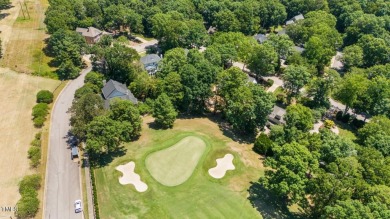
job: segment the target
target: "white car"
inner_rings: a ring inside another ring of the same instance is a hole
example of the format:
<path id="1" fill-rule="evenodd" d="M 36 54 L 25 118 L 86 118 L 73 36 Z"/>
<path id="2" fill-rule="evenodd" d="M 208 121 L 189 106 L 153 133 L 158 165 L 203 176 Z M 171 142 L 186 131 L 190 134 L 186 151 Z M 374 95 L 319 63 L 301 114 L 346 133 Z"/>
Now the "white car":
<path id="1" fill-rule="evenodd" d="M 81 200 L 76 200 L 74 204 L 75 208 L 75 213 L 78 213 L 82 211 L 82 204 Z"/>

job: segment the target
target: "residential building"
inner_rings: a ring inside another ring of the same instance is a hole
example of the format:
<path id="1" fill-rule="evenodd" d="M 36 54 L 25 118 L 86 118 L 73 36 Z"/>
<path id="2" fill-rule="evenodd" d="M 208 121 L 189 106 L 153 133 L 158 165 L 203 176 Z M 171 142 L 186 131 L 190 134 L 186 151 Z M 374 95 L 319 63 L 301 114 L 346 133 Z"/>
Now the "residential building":
<path id="1" fill-rule="evenodd" d="M 286 110 L 282 108 L 275 105 L 273 110 L 269 116 L 268 114 L 268 119 L 271 123 L 279 125 L 280 124 L 285 124 L 284 115 L 286 114 Z"/>
<path id="2" fill-rule="evenodd" d="M 85 39 L 88 44 L 94 44 L 98 42 L 103 34 L 104 34 L 104 32 L 96 28 L 92 27 L 87 27 L 89 28 L 76 28 L 76 32 L 82 35 Z"/>
<path id="3" fill-rule="evenodd" d="M 141 58 L 140 61 L 143 65 L 145 69 L 148 73 L 150 75 L 155 75 L 157 71 L 159 62 L 161 61 L 161 57 L 156 54 L 149 54 Z"/>
<path id="4" fill-rule="evenodd" d="M 299 20 L 303 20 L 304 18 L 305 17 L 301 14 L 295 16 L 294 17 L 287 21 L 286 20 L 286 25 L 289 25 L 295 23 Z"/>
<path id="5" fill-rule="evenodd" d="M 108 109 L 110 104 L 110 101 L 114 98 L 119 98 L 124 100 L 128 100 L 137 105 L 138 101 L 131 92 L 126 86 L 127 85 L 118 82 L 114 80 L 109 80 L 104 86 L 102 89 L 102 94 L 105 101 L 105 108 Z"/>

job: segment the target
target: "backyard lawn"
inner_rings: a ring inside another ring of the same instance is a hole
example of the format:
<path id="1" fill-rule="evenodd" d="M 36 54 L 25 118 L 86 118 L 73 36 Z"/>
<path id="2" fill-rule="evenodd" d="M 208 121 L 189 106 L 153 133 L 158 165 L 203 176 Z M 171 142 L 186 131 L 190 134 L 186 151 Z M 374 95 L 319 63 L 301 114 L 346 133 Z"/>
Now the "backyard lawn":
<path id="1" fill-rule="evenodd" d="M 248 199 L 248 189 L 253 181 L 257 181 L 264 172 L 260 156 L 252 151 L 251 145 L 238 143 L 224 135 L 217 124 L 207 118 L 179 119 L 175 122 L 174 128 L 169 130 L 158 130 L 151 128 L 153 120 L 151 117 L 144 117 L 144 123 L 141 137 L 136 141 L 125 145 L 125 154 L 115 158 L 105 166 L 95 170 L 100 213 L 101 218 L 246 218 L 262 218 L 261 214 L 252 206 Z M 122 186 L 117 179 L 123 174 L 114 168 L 132 161 L 135 161 L 135 171 L 148 186 L 146 192 L 137 192 L 132 184 Z M 214 179 L 208 174 L 208 170 L 216 166 L 216 159 L 222 157 L 228 153 L 233 154 L 235 170 L 229 170 L 222 179 Z M 180 179 L 176 186 L 166 186 L 156 180 L 151 173 L 157 170 L 159 165 L 165 171 L 166 175 L 175 176 L 175 172 L 185 169 L 191 174 L 186 178 Z M 169 158 L 174 164 L 167 162 Z M 173 172 L 166 171 L 170 168 Z"/>

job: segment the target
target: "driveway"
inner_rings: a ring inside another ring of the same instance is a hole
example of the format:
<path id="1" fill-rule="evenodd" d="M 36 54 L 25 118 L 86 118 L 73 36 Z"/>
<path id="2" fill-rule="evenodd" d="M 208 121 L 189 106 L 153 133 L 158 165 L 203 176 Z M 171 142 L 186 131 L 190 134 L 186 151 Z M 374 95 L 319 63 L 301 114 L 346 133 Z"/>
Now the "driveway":
<path id="1" fill-rule="evenodd" d="M 80 169 L 79 164 L 72 161 L 71 158 L 71 151 L 67 142 L 67 138 L 70 127 L 69 122 L 70 116 L 67 112 L 70 107 L 71 107 L 75 91 L 84 84 L 84 78 L 87 73 L 91 71 L 92 67 L 90 65 L 88 68 L 83 70 L 78 78 L 70 82 L 64 89 L 57 99 L 53 108 L 51 116 L 51 121 L 47 162 L 44 201 L 44 219 L 79 219 L 83 218 L 83 213 L 76 214 L 74 211 L 74 201 L 78 199 L 82 199 Z"/>
<path id="2" fill-rule="evenodd" d="M 147 47 L 153 46 L 158 44 L 158 40 L 154 39 L 154 40 L 147 41 L 143 40 L 143 43 L 132 46 L 128 46 L 134 49 L 139 53 L 147 52 L 146 51 Z M 138 39 L 140 39 L 139 37 Z"/>

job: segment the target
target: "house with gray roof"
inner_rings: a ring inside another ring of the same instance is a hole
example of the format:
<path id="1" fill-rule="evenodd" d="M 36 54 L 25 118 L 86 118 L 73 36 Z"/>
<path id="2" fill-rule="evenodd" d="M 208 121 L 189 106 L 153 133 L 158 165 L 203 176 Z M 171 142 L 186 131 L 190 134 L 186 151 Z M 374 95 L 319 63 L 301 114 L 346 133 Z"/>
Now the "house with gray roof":
<path id="1" fill-rule="evenodd" d="M 279 125 L 280 124 L 285 124 L 284 115 L 286 114 L 286 110 L 280 107 L 275 105 L 273 109 L 273 110 L 269 116 L 268 114 L 268 119 L 271 123 Z"/>
<path id="2" fill-rule="evenodd" d="M 254 35 L 255 40 L 259 43 L 261 44 L 268 40 L 267 36 L 264 34 L 258 34 Z"/>
<path id="3" fill-rule="evenodd" d="M 80 27 L 76 28 L 76 32 L 83 36 L 88 44 L 93 44 L 97 43 L 100 39 L 104 32 L 96 28 L 92 27 L 84 28 L 78 28 Z"/>
<path id="4" fill-rule="evenodd" d="M 102 89 L 102 94 L 104 98 L 105 102 L 105 108 L 108 109 L 110 104 L 110 101 L 114 98 L 119 98 L 124 100 L 128 100 L 137 105 L 138 101 L 131 92 L 126 86 L 127 85 L 118 82 L 114 80 L 109 80 L 104 86 Z"/>
<path id="5" fill-rule="evenodd" d="M 295 23 L 300 20 L 303 20 L 304 18 L 305 17 L 301 14 L 299 14 L 295 16 L 294 17 L 287 21 L 286 20 L 286 25 L 289 25 Z"/>
<path id="6" fill-rule="evenodd" d="M 145 69 L 148 73 L 150 75 L 155 75 L 155 74 L 157 71 L 159 62 L 161 61 L 161 57 L 156 54 L 149 54 L 141 58 L 140 61 L 143 65 Z"/>

